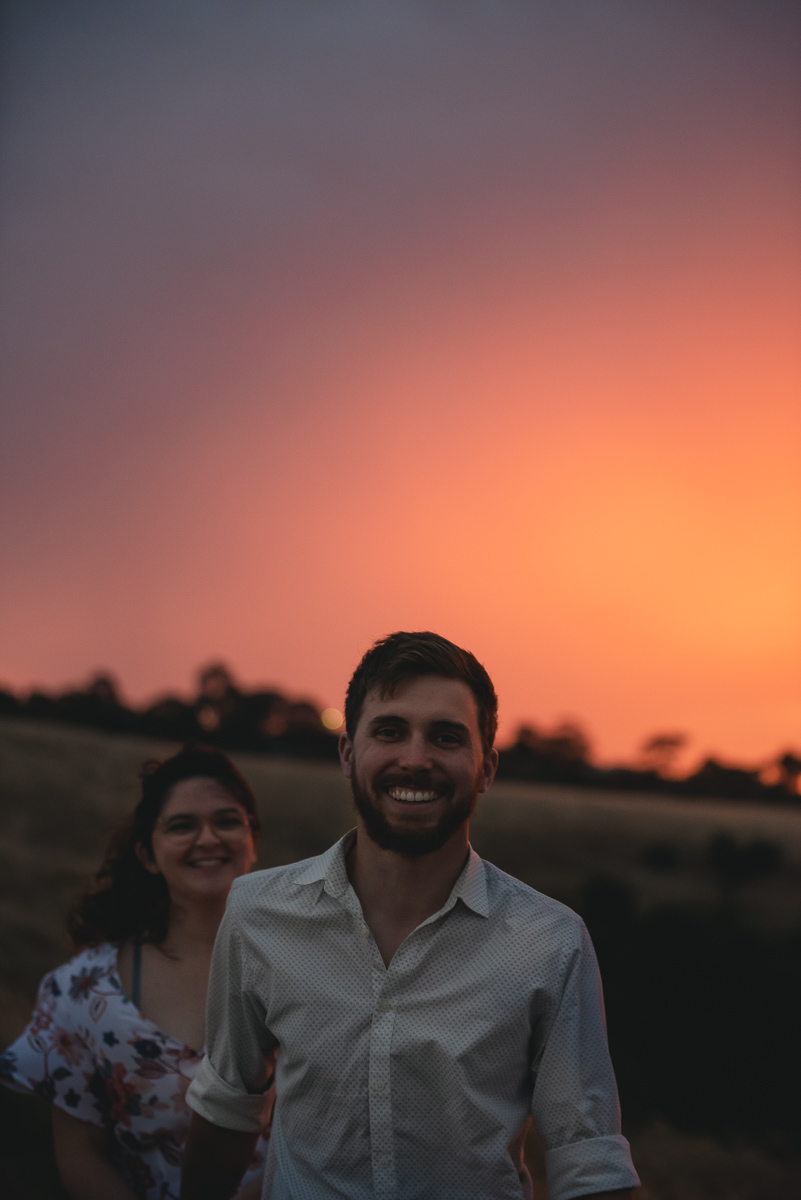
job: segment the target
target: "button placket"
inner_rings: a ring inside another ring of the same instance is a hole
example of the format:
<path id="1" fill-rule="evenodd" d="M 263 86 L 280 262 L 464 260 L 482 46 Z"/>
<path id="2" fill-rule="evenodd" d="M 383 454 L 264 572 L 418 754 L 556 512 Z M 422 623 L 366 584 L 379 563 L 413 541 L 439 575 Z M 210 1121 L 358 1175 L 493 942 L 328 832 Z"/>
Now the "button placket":
<path id="1" fill-rule="evenodd" d="M 371 1150 L 375 1196 L 390 1200 L 397 1195 L 397 1178 L 394 1165 L 394 1140 L 392 1114 L 390 1061 L 395 1008 L 390 998 L 379 993 L 376 1002 L 371 1026 L 368 1083 Z"/>
<path id="2" fill-rule="evenodd" d="M 397 1179 L 394 1167 L 394 1140 L 391 1104 L 390 1057 L 394 1019 L 394 1008 L 389 998 L 384 994 L 389 974 L 369 929 L 364 922 L 363 916 L 359 913 L 359 938 L 368 950 L 370 958 L 370 978 L 373 1001 L 373 1013 L 371 1025 L 368 1070 L 368 1102 L 371 1157 L 375 1198 L 394 1200 L 397 1196 Z"/>
<path id="3" fill-rule="evenodd" d="M 403 981 L 412 975 L 428 941 L 429 931 L 419 929 L 414 931 L 398 949 L 388 969 L 375 946 L 373 980 L 375 1005 L 371 1029 L 368 1084 L 372 1162 L 375 1196 L 385 1200 L 394 1200 L 398 1193 L 398 1183 L 394 1159 L 394 1126 L 392 1110 L 391 1071 L 391 1050 L 398 995 L 403 987 Z"/>
<path id="4" fill-rule="evenodd" d="M 368 1075 L 368 1101 L 371 1159 L 375 1200 L 398 1200 L 398 1182 L 394 1157 L 394 1131 L 391 1083 L 391 1051 L 398 991 L 404 978 L 409 981 L 436 930 L 436 921 L 425 922 L 413 932 L 398 949 L 388 969 L 366 924 L 357 901 L 351 910 L 357 918 L 357 935 L 369 949 L 371 961 L 370 974 L 374 1006 L 370 1032 Z M 444 915 L 446 909 L 436 917 Z"/>

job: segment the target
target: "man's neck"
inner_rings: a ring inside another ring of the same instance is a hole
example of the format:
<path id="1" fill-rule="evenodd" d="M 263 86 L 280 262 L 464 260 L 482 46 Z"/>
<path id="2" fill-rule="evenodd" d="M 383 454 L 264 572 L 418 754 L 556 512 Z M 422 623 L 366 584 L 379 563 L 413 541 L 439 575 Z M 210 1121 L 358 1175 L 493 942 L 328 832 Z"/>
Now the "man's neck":
<path id="1" fill-rule="evenodd" d="M 361 905 L 365 920 L 375 940 L 384 962 L 387 967 L 400 944 L 424 921 L 444 906 L 465 864 L 469 848 L 469 830 L 467 822 L 456 831 L 444 846 L 435 852 L 417 857 L 409 857 L 383 849 L 369 838 L 359 817 L 356 836 L 347 858 L 348 876 Z"/>

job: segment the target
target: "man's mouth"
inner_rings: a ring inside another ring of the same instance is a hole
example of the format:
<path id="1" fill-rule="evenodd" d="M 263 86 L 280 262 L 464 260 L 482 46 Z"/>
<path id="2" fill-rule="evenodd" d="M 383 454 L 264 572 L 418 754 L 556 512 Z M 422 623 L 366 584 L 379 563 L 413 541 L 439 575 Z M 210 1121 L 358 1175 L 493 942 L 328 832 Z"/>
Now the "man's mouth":
<path id="1" fill-rule="evenodd" d="M 210 857 L 206 858 L 200 858 L 190 861 L 188 865 L 191 867 L 206 868 L 220 866 L 226 864 L 229 860 L 225 857 Z"/>
<path id="2" fill-rule="evenodd" d="M 387 793 L 393 800 L 405 803 L 411 803 L 418 804 L 431 802 L 441 797 L 443 793 L 439 790 L 425 789 L 415 789 L 400 787 L 392 787 L 387 789 Z"/>

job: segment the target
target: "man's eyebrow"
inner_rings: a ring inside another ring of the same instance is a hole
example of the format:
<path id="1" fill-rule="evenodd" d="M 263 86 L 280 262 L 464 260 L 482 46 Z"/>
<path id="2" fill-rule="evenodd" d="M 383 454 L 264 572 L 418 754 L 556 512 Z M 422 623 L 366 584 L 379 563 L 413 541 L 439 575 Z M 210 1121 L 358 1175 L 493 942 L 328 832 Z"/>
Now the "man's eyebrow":
<path id="1" fill-rule="evenodd" d="M 408 721 L 399 715 L 389 713 L 374 717 L 369 723 L 369 728 L 373 730 L 385 724 L 390 723 L 408 725 Z"/>
<path id="2" fill-rule="evenodd" d="M 456 732 L 470 734 L 469 727 L 464 723 L 443 718 L 432 722 L 432 728 L 439 729 L 450 730 Z"/>
<path id="3" fill-rule="evenodd" d="M 432 720 L 430 728 L 437 731 L 450 731 L 464 735 L 470 736 L 470 729 L 465 723 L 444 718 Z M 390 713 L 374 717 L 369 723 L 368 728 L 371 733 L 387 724 L 394 724 L 400 726 L 408 726 L 408 720 L 400 715 Z"/>

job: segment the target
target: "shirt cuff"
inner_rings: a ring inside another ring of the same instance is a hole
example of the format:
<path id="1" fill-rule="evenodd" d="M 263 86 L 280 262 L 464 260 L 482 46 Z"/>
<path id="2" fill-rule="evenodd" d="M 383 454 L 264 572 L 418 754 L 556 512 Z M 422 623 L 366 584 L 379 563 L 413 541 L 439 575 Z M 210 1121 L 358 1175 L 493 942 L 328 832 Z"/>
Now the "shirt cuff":
<path id="1" fill-rule="evenodd" d="M 202 1061 L 186 1094 L 186 1101 L 193 1110 L 212 1124 L 223 1128 L 243 1132 L 260 1133 L 268 1120 L 270 1113 L 270 1093 L 249 1094 L 237 1090 L 217 1074 L 206 1055 Z"/>
<path id="2" fill-rule="evenodd" d="M 545 1157 L 548 1188 L 551 1200 L 567 1200 L 597 1193 L 639 1187 L 640 1181 L 632 1163 L 629 1144 L 622 1135 L 609 1135 L 596 1138 L 586 1139 L 547 1151 Z"/>

